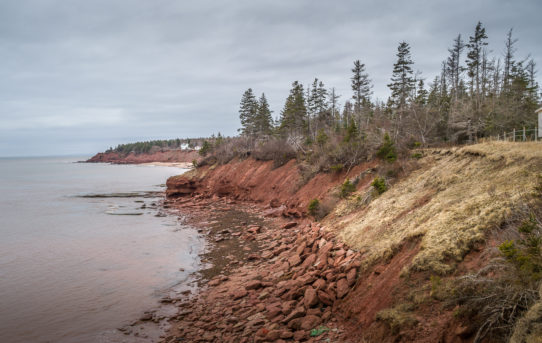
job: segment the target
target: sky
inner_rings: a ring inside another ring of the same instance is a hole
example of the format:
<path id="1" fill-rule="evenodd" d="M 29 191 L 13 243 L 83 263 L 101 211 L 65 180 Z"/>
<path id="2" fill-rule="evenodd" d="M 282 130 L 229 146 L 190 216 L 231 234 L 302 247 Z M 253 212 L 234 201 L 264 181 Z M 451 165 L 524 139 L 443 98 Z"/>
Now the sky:
<path id="1" fill-rule="evenodd" d="M 0 8 L 0 156 L 29 156 L 79 154 L 92 154 L 118 144 L 144 140 L 209 136 L 213 134 L 236 135 L 239 127 L 238 109 L 242 93 L 250 87 L 258 95 L 265 92 L 275 116 L 279 115 L 292 82 L 296 80 L 308 85 L 317 76 L 328 88 L 335 87 L 341 105 L 351 97 L 350 78 L 353 61 L 360 59 L 374 84 L 374 97 L 385 101 L 389 94 L 388 87 L 398 43 L 404 40 L 410 44 L 414 66 L 429 83 L 437 74 L 457 34 L 467 38 L 480 20 L 486 29 L 490 49 L 496 57 L 502 57 L 506 33 L 511 27 L 517 40 L 516 58 L 521 59 L 531 56 L 540 68 L 542 64 L 542 1 L 469 0 L 439 1 L 345 1 L 295 0 L 251 1 L 111 0 L 1 0 Z"/>

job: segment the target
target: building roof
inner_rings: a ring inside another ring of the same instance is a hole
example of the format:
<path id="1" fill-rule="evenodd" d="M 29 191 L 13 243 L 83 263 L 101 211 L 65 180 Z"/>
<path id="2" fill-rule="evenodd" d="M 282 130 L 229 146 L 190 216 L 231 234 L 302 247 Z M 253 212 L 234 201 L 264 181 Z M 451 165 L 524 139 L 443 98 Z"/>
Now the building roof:
<path id="1" fill-rule="evenodd" d="M 542 113 L 542 107 L 538 109 L 534 112 L 537 113 Z"/>

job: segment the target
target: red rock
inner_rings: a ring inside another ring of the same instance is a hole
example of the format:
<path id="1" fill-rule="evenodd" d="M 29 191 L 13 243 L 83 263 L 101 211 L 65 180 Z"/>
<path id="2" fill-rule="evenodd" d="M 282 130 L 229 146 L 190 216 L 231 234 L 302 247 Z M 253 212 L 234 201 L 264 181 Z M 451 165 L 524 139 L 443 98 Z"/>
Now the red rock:
<path id="1" fill-rule="evenodd" d="M 293 334 L 293 338 L 295 341 L 299 341 L 306 340 L 308 336 L 307 332 L 303 331 L 297 331 Z"/>
<path id="2" fill-rule="evenodd" d="M 253 280 L 246 283 L 245 288 L 247 290 L 254 290 L 262 287 L 262 285 L 261 281 L 257 280 Z"/>
<path id="3" fill-rule="evenodd" d="M 241 298 L 247 295 L 248 293 L 246 289 L 245 288 L 241 288 L 232 292 L 232 294 L 231 294 L 234 300 Z"/>
<path id="4" fill-rule="evenodd" d="M 306 269 L 310 267 L 316 262 L 317 256 L 314 254 L 309 254 L 311 255 L 307 256 L 301 265 L 302 270 L 303 269 Z"/>
<path id="5" fill-rule="evenodd" d="M 246 258 L 249 260 L 257 260 L 261 257 L 258 254 L 254 253 L 252 254 L 251 254 Z"/>
<path id="6" fill-rule="evenodd" d="M 213 287 L 219 285 L 220 283 L 220 279 L 214 279 L 210 281 L 209 281 L 208 285 Z"/>
<path id="7" fill-rule="evenodd" d="M 297 246 L 296 250 L 296 254 L 301 256 L 305 249 L 307 247 L 306 242 L 303 242 Z"/>
<path id="8" fill-rule="evenodd" d="M 314 306 L 318 304 L 319 300 L 318 299 L 317 293 L 315 289 L 309 286 L 305 291 L 304 294 L 304 304 L 307 309 Z"/>
<path id="9" fill-rule="evenodd" d="M 293 333 L 291 331 L 287 330 L 282 330 L 280 334 L 280 338 L 285 339 L 289 339 L 293 337 Z"/>
<path id="10" fill-rule="evenodd" d="M 256 333 L 256 336 L 261 337 L 266 337 L 269 333 L 270 331 L 268 329 L 264 328 L 260 328 Z"/>
<path id="11" fill-rule="evenodd" d="M 319 290 L 317 293 L 318 299 L 324 304 L 329 306 L 333 305 L 335 299 L 332 297 L 326 292 Z"/>
<path id="12" fill-rule="evenodd" d="M 299 330 L 301 326 L 302 322 L 302 318 L 300 317 L 298 318 L 293 319 L 287 323 L 287 327 L 293 330 Z"/>
<path id="13" fill-rule="evenodd" d="M 300 259 L 299 255 L 295 254 L 288 259 L 288 263 L 289 263 L 291 267 L 294 267 L 301 263 L 301 259 Z"/>
<path id="14" fill-rule="evenodd" d="M 275 305 L 269 305 L 265 307 L 269 318 L 273 318 L 280 314 L 282 311 L 280 307 Z"/>
<path id="15" fill-rule="evenodd" d="M 356 280 L 357 274 L 357 270 L 354 268 L 352 268 L 347 274 L 346 276 L 348 284 L 350 287 L 354 285 Z"/>
<path id="16" fill-rule="evenodd" d="M 276 208 L 280 206 L 281 204 L 279 200 L 280 199 L 275 198 L 270 201 L 269 206 L 272 208 Z"/>
<path id="17" fill-rule="evenodd" d="M 313 283 L 313 287 L 317 288 L 315 289 L 317 290 L 324 289 L 326 285 L 326 282 L 322 279 L 318 279 Z"/>
<path id="18" fill-rule="evenodd" d="M 274 256 L 273 252 L 269 251 L 264 251 L 261 256 L 264 259 L 268 259 Z"/>
<path id="19" fill-rule="evenodd" d="M 296 308 L 283 320 L 283 323 L 287 323 L 291 321 L 292 319 L 299 318 L 304 316 L 306 312 L 304 308 L 304 307 L 301 306 Z"/>
<path id="20" fill-rule="evenodd" d="M 301 321 L 301 326 L 299 327 L 303 330 L 310 330 L 317 326 L 322 322 L 320 317 L 313 315 L 308 315 L 304 317 L 303 317 Z"/>
<path id="21" fill-rule="evenodd" d="M 280 228 L 285 229 L 289 229 L 294 227 L 297 226 L 297 222 L 293 221 L 291 222 L 289 222 L 281 226 L 283 227 Z"/>
<path id="22" fill-rule="evenodd" d="M 337 297 L 340 298 L 341 298 L 348 293 L 349 289 L 348 283 L 346 279 L 345 278 L 341 278 L 337 283 Z"/>
<path id="23" fill-rule="evenodd" d="M 268 332 L 265 338 L 266 341 L 275 341 L 281 338 L 281 331 L 277 330 L 272 330 Z"/>

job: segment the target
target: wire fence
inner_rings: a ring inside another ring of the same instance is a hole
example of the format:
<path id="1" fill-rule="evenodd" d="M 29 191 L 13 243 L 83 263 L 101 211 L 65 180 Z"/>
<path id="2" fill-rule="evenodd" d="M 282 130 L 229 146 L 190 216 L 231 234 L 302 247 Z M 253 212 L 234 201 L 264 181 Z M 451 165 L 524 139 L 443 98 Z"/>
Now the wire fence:
<path id="1" fill-rule="evenodd" d="M 509 132 L 506 132 L 495 137 L 496 140 L 500 140 L 514 142 L 523 142 L 538 141 L 542 139 L 542 133 L 539 127 L 528 129 L 524 127 L 524 128 L 517 130 L 515 129 Z"/>

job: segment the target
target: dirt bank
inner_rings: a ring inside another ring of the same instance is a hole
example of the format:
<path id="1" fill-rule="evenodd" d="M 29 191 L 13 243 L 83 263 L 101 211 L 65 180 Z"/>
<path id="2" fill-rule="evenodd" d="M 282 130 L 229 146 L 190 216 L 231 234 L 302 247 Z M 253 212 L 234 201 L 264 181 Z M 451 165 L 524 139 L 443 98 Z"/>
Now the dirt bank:
<path id="1" fill-rule="evenodd" d="M 251 212 L 266 221 L 252 225 L 247 222 L 238 226 L 235 232 L 211 233 L 209 239 L 218 243 L 236 236 L 243 245 L 232 244 L 220 254 L 227 257 L 251 242 L 251 252 L 217 269 L 198 297 L 182 304 L 186 311 L 181 311 L 166 342 L 180 338 L 189 341 L 243 342 L 325 340 L 340 342 L 472 342 L 478 327 L 456 316 L 457 308 L 446 307 L 444 299 L 435 295 L 441 284 L 482 268 L 489 260 L 493 248 L 503 240 L 498 228 L 520 197 L 520 190 L 531 188 L 542 165 L 542 155 L 538 145 L 483 144 L 470 147 L 425 151 L 423 159 L 413 162 L 418 166 L 405 168 L 409 161 L 388 165 L 370 162 L 357 166 L 347 173 L 319 174 L 306 183 L 294 160 L 276 169 L 272 163 L 252 160 L 233 161 L 225 165 L 206 166 L 167 180 L 167 195 L 172 207 L 203 217 L 212 213 L 213 204 L 225 202 L 236 208 L 250 204 Z M 314 197 L 321 200 L 334 199 L 334 209 L 320 224 L 307 217 L 307 205 Z M 345 199 L 338 199 L 336 195 L 346 177 L 357 180 L 355 193 Z M 370 184 L 376 176 L 387 177 L 389 190 L 380 196 Z"/>
<path id="2" fill-rule="evenodd" d="M 125 164 L 137 164 L 157 162 L 179 162 L 192 163 L 192 161 L 201 159 L 198 152 L 194 150 L 165 150 L 152 153 L 143 153 L 139 154 L 131 153 L 127 155 L 123 155 L 116 152 L 110 152 L 98 153 L 86 161 L 90 163 L 102 163 Z"/>

